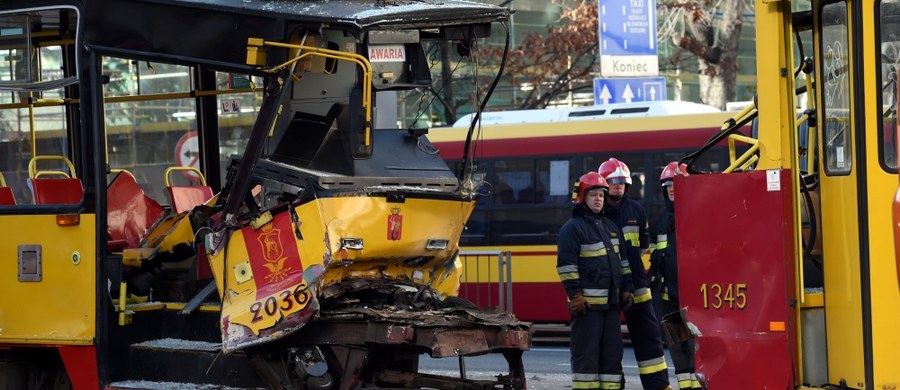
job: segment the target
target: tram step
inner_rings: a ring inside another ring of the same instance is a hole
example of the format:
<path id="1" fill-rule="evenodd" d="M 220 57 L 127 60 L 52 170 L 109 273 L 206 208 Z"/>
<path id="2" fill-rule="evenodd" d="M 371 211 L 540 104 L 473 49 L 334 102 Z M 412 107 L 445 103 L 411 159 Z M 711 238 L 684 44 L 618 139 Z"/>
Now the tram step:
<path id="1" fill-rule="evenodd" d="M 128 355 L 129 363 L 129 378 L 133 380 L 185 383 L 201 383 L 205 386 L 226 386 L 240 388 L 250 388 L 255 384 L 261 383 L 259 376 L 252 367 L 248 356 L 240 351 L 226 355 L 221 354 L 221 343 L 174 339 L 170 338 L 143 342 L 131 345 Z M 216 387 L 197 387 L 204 389 Z"/>

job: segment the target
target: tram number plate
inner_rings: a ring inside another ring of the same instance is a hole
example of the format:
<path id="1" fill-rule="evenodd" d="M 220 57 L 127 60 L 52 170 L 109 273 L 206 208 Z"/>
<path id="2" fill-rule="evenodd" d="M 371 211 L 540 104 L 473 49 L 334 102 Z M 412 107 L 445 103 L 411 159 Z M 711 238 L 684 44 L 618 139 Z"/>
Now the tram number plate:
<path id="1" fill-rule="evenodd" d="M 285 314 L 289 314 L 304 308 L 311 299 L 311 294 L 306 283 L 302 282 L 295 287 L 296 288 L 283 290 L 277 293 L 260 300 L 256 301 L 250 305 L 249 311 L 253 313 L 252 322 L 257 322 L 263 320 L 264 318 L 273 316 L 280 311 Z"/>
<path id="2" fill-rule="evenodd" d="M 743 283 L 703 283 L 700 287 L 700 291 L 703 301 L 703 305 L 704 309 L 728 309 L 732 310 L 736 309 L 743 310 L 747 304 L 747 284 Z"/>

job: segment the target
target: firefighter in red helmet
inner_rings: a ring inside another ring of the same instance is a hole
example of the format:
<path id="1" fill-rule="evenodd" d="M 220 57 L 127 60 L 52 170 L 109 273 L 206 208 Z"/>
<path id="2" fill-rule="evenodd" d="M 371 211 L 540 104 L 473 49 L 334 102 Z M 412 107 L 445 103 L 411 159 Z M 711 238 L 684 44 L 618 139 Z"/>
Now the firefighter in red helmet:
<path id="1" fill-rule="evenodd" d="M 623 270 L 628 268 L 627 255 L 620 231 L 613 222 L 602 215 L 608 187 L 605 179 L 596 172 L 590 172 L 580 177 L 573 190 L 573 215 L 561 228 L 558 240 L 557 272 L 568 296 L 571 319 L 571 366 L 573 378 L 572 389 L 621 389 L 623 378 L 622 358 L 623 348 L 618 313 L 623 302 L 630 302 L 633 289 L 631 278 L 623 278 Z"/>
<path id="2" fill-rule="evenodd" d="M 634 295 L 634 305 L 623 313 L 628 328 L 639 370 L 642 387 L 647 390 L 657 390 L 669 388 L 668 372 L 659 324 L 653 305 L 645 268 L 640 256 L 649 249 L 648 219 L 644 207 L 637 201 L 628 198 L 626 194 L 632 182 L 630 170 L 625 163 L 613 157 L 601 164 L 598 171 L 607 181 L 610 187 L 609 201 L 604 207 L 604 215 L 615 223 L 623 232 L 628 254 L 629 268 L 625 276 L 632 279 L 635 288 Z"/>
<path id="3" fill-rule="evenodd" d="M 678 287 L 677 257 L 675 241 L 675 223 L 674 212 L 675 202 L 674 179 L 677 175 L 688 176 L 685 164 L 680 165 L 676 162 L 671 162 L 663 170 L 660 176 L 660 184 L 665 192 L 666 207 L 660 214 L 651 229 L 651 238 L 655 241 L 652 247 L 650 274 L 650 284 L 660 298 L 660 308 L 665 322 L 669 323 L 671 319 L 680 319 L 680 311 Z M 675 340 L 671 337 L 666 337 L 675 371 L 676 377 L 680 389 L 701 389 L 702 385 L 695 373 L 694 358 L 694 342 L 691 337 L 684 340 Z M 681 324 L 680 320 L 673 323 Z M 677 332 L 683 334 L 690 332 Z"/>

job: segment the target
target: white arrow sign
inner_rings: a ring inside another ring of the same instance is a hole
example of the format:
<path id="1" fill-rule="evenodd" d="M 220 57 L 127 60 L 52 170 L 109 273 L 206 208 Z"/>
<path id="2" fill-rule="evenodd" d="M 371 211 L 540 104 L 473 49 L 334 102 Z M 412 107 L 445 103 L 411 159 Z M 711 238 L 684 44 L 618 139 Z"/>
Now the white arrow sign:
<path id="1" fill-rule="evenodd" d="M 622 96 L 626 103 L 630 103 L 634 97 L 634 94 L 630 86 L 631 85 L 626 84 L 626 86 Z"/>
<path id="2" fill-rule="evenodd" d="M 608 104 L 610 99 L 612 98 L 612 96 L 609 91 L 609 90 L 606 85 L 604 85 L 599 96 L 602 103 L 603 104 Z"/>

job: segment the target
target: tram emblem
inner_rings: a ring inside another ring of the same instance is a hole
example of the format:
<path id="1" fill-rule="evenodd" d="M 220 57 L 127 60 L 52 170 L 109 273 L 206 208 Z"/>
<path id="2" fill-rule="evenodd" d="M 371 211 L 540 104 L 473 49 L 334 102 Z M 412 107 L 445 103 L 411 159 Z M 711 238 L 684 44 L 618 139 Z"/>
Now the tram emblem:
<path id="1" fill-rule="evenodd" d="M 263 265 L 269 272 L 264 278 L 271 283 L 286 278 L 292 267 L 285 267 L 286 256 L 283 256 L 284 252 L 284 247 L 281 241 L 281 229 L 274 227 L 274 223 L 270 223 L 262 227 L 262 233 L 257 238 L 261 246 L 265 262 Z"/>
<path id="2" fill-rule="evenodd" d="M 396 207 L 391 209 L 391 215 L 388 216 L 387 221 L 387 238 L 393 241 L 400 240 L 402 235 L 402 226 L 403 218 L 400 214 L 400 208 Z"/>

